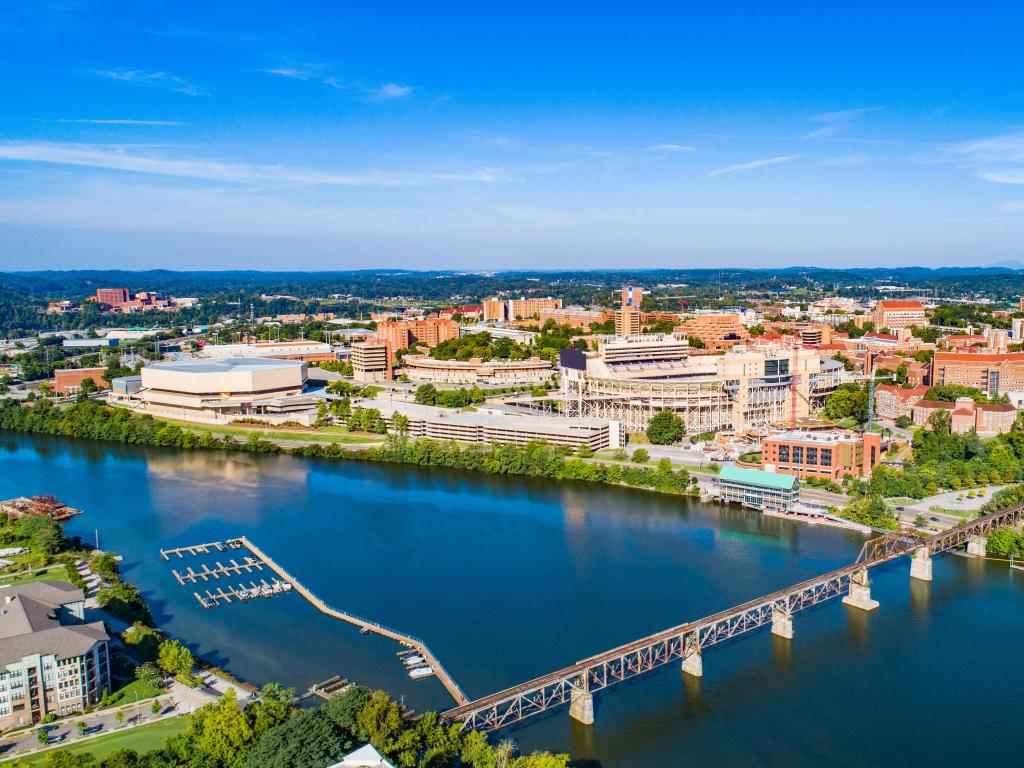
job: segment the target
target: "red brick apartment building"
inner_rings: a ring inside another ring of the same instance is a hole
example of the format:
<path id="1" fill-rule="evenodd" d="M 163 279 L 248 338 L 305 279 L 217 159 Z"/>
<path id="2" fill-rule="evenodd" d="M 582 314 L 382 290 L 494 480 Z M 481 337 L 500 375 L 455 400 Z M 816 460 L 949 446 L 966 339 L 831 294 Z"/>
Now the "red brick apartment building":
<path id="1" fill-rule="evenodd" d="M 880 418 L 894 420 L 902 416 L 912 417 L 913 406 L 922 399 L 928 387 L 922 384 L 910 389 L 887 384 L 875 386 L 875 413 Z"/>
<path id="2" fill-rule="evenodd" d="M 1024 353 L 994 353 L 946 352 L 936 351 L 932 364 L 932 373 L 931 380 L 933 384 L 960 384 L 977 388 L 990 397 L 1005 392 L 1024 389 Z"/>
<path id="3" fill-rule="evenodd" d="M 960 435 L 974 429 L 980 434 L 997 434 L 1009 431 L 1017 417 L 1017 410 L 1013 405 L 996 403 L 990 404 L 977 404 L 970 398 L 958 398 L 955 403 L 929 400 L 920 400 L 914 405 L 912 414 L 914 423 L 920 426 L 926 425 L 931 415 L 939 410 L 949 411 L 951 418 L 951 431 Z"/>
<path id="4" fill-rule="evenodd" d="M 859 477 L 869 475 L 882 458 L 881 435 L 874 433 L 859 434 L 836 430 L 820 431 L 792 430 L 771 435 L 761 440 L 762 470 L 792 475 L 802 478 L 815 477 L 838 482 L 847 474 Z"/>
<path id="5" fill-rule="evenodd" d="M 885 328 L 894 329 L 916 326 L 922 326 L 927 324 L 926 314 L 924 306 L 920 301 L 892 300 L 885 300 L 878 302 L 872 313 L 872 319 L 877 329 Z"/>

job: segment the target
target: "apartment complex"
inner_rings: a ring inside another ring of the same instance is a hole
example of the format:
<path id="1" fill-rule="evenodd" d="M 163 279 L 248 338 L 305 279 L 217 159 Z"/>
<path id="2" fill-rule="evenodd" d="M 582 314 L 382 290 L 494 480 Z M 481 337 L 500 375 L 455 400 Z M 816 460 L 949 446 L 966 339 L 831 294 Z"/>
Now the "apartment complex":
<path id="1" fill-rule="evenodd" d="M 681 333 L 701 339 L 706 348 L 713 350 L 724 350 L 745 342 L 750 337 L 748 332 L 737 314 L 707 314 L 694 317 L 686 320 L 674 330 Z"/>
<path id="2" fill-rule="evenodd" d="M 49 715 L 66 715 L 99 703 L 104 691 L 110 688 L 109 636 L 102 622 L 86 623 L 84 619 L 84 595 L 80 589 L 64 582 L 38 581 L 5 588 L 0 603 L 0 730 L 39 722 Z"/>
<path id="3" fill-rule="evenodd" d="M 615 335 L 619 337 L 623 337 L 639 335 L 642 329 L 640 311 L 636 306 L 623 306 L 614 312 L 614 325 Z"/>
<path id="4" fill-rule="evenodd" d="M 483 302 L 483 321 L 489 321 L 504 322 L 527 319 L 534 319 L 538 317 L 541 311 L 549 309 L 561 309 L 563 300 L 556 298 L 523 297 L 519 299 L 506 300 L 500 299 L 488 299 Z"/>
<path id="5" fill-rule="evenodd" d="M 1004 353 L 936 352 L 932 361 L 931 380 L 933 384 L 960 384 L 977 388 L 988 396 L 1024 390 L 1024 352 Z"/>
<path id="6" fill-rule="evenodd" d="M 525 360 L 498 360 L 484 361 L 479 358 L 472 358 L 468 361 L 448 360 L 438 360 L 425 355 L 405 355 L 402 361 L 403 367 L 401 371 L 412 381 L 491 386 L 504 386 L 545 383 L 552 377 L 553 369 L 552 364 L 535 356 Z"/>
<path id="7" fill-rule="evenodd" d="M 426 318 L 417 320 L 391 320 L 380 322 L 377 328 L 378 337 L 385 340 L 392 352 L 403 349 L 409 349 L 420 343 L 432 349 L 443 341 L 460 338 L 459 323 L 449 318 Z"/>
<path id="8" fill-rule="evenodd" d="M 353 380 L 366 383 L 387 381 L 392 379 L 392 352 L 385 339 L 367 339 L 363 341 L 351 344 L 350 361 L 353 367 Z"/>
<path id="9" fill-rule="evenodd" d="M 90 378 L 98 388 L 107 388 L 111 385 L 104 377 L 106 369 L 102 367 L 91 367 L 89 368 L 59 369 L 54 370 L 53 391 L 60 394 L 75 394 L 79 392 L 83 381 Z"/>
<path id="10" fill-rule="evenodd" d="M 919 301 L 907 300 L 884 300 L 878 302 L 872 313 L 871 318 L 877 329 L 887 328 L 891 329 L 906 328 L 912 326 L 922 326 L 927 324 L 926 312 L 923 304 Z"/>
<path id="11" fill-rule="evenodd" d="M 869 475 L 882 458 L 881 435 L 874 433 L 857 434 L 836 430 L 820 431 L 792 430 L 772 434 L 761 441 L 761 469 L 768 471 L 794 475 L 802 478 L 815 477 L 839 482 L 846 475 L 861 477 Z"/>

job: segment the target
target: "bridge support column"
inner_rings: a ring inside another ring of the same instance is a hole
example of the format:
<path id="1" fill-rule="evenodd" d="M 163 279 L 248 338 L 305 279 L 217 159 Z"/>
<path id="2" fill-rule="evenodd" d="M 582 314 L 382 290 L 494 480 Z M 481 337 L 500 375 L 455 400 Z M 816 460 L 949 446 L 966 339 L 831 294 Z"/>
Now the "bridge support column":
<path id="1" fill-rule="evenodd" d="M 570 708 L 569 713 L 572 718 L 585 725 L 591 725 L 595 722 L 594 711 L 593 694 L 588 691 L 573 689 L 571 693 Z"/>
<path id="2" fill-rule="evenodd" d="M 912 579 L 917 579 L 925 581 L 931 581 L 933 577 L 932 574 L 932 563 L 928 547 L 920 547 L 915 553 L 911 559 L 911 568 L 910 575 Z"/>
<path id="3" fill-rule="evenodd" d="M 967 554 L 974 556 L 985 557 L 987 550 L 987 538 L 984 536 L 972 536 L 968 538 L 967 547 Z"/>
<path id="4" fill-rule="evenodd" d="M 682 671 L 686 674 L 696 677 L 703 677 L 702 658 L 702 654 L 698 648 L 687 653 L 684 657 L 682 663 Z"/>
<path id="5" fill-rule="evenodd" d="M 785 639 L 792 640 L 794 636 L 792 614 L 781 608 L 773 607 L 772 624 L 772 634 Z"/>
<path id="6" fill-rule="evenodd" d="M 852 574 L 850 581 L 849 594 L 843 598 L 842 603 L 867 611 L 873 610 L 879 607 L 879 602 L 871 598 L 870 585 L 867 568 L 856 571 Z"/>

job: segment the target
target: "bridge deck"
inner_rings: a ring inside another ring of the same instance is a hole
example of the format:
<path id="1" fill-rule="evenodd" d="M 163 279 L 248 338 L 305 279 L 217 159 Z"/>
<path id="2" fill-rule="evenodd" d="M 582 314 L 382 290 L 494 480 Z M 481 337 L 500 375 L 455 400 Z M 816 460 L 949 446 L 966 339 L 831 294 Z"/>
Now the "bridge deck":
<path id="1" fill-rule="evenodd" d="M 971 537 L 985 534 L 1021 519 L 1024 509 L 1023 505 L 992 513 L 967 524 L 925 539 L 903 532 L 896 532 L 865 543 L 855 563 L 747 602 L 696 621 L 685 623 L 593 656 L 551 673 L 481 698 L 443 713 L 442 720 L 462 722 L 467 727 L 480 730 L 493 730 L 519 722 L 529 717 L 570 702 L 573 692 L 592 692 L 645 673 L 704 648 L 757 629 L 771 622 L 776 611 L 790 614 L 840 596 L 849 591 L 850 583 L 855 574 L 924 548 L 932 555 L 965 543 Z"/>

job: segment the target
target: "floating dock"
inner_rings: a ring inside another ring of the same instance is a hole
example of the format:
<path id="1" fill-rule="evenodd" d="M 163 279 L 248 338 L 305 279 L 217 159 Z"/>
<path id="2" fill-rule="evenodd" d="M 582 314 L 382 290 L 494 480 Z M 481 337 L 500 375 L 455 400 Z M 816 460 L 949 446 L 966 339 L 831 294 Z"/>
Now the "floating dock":
<path id="1" fill-rule="evenodd" d="M 180 585 L 194 584 L 200 579 L 206 581 L 223 577 L 250 574 L 255 570 L 262 570 L 265 565 L 254 558 L 248 557 L 240 564 L 233 559 L 229 560 L 230 565 L 226 566 L 217 561 L 213 569 L 204 564 L 202 570 L 195 571 L 191 566 L 183 573 L 171 570 Z"/>
<path id="2" fill-rule="evenodd" d="M 286 571 L 247 538 L 243 536 L 233 541 L 239 541 L 271 570 L 275 572 L 282 580 L 293 585 L 295 590 L 322 613 L 359 627 L 364 634 L 372 633 L 386 637 L 418 652 L 454 700 L 461 705 L 469 702 L 469 698 L 459 686 L 424 642 L 414 637 L 389 628 L 377 623 L 331 607 Z"/>
<path id="3" fill-rule="evenodd" d="M 170 557 L 176 555 L 179 559 L 183 559 L 186 554 L 196 556 L 213 552 L 223 552 L 231 550 L 240 550 L 243 546 L 240 539 L 230 539 L 224 542 L 213 542 L 164 550 L 163 548 L 159 551 L 164 560 L 170 560 Z"/>
<path id="4" fill-rule="evenodd" d="M 240 585 L 236 587 L 218 587 L 216 591 L 205 590 L 205 594 L 193 593 L 199 603 L 205 608 L 212 608 L 217 607 L 223 602 L 229 605 L 233 599 L 243 602 L 250 600 L 271 597 L 291 591 L 293 585 L 273 579 L 269 583 L 265 580 L 261 580 L 260 585 L 250 581 L 250 586 Z"/>

